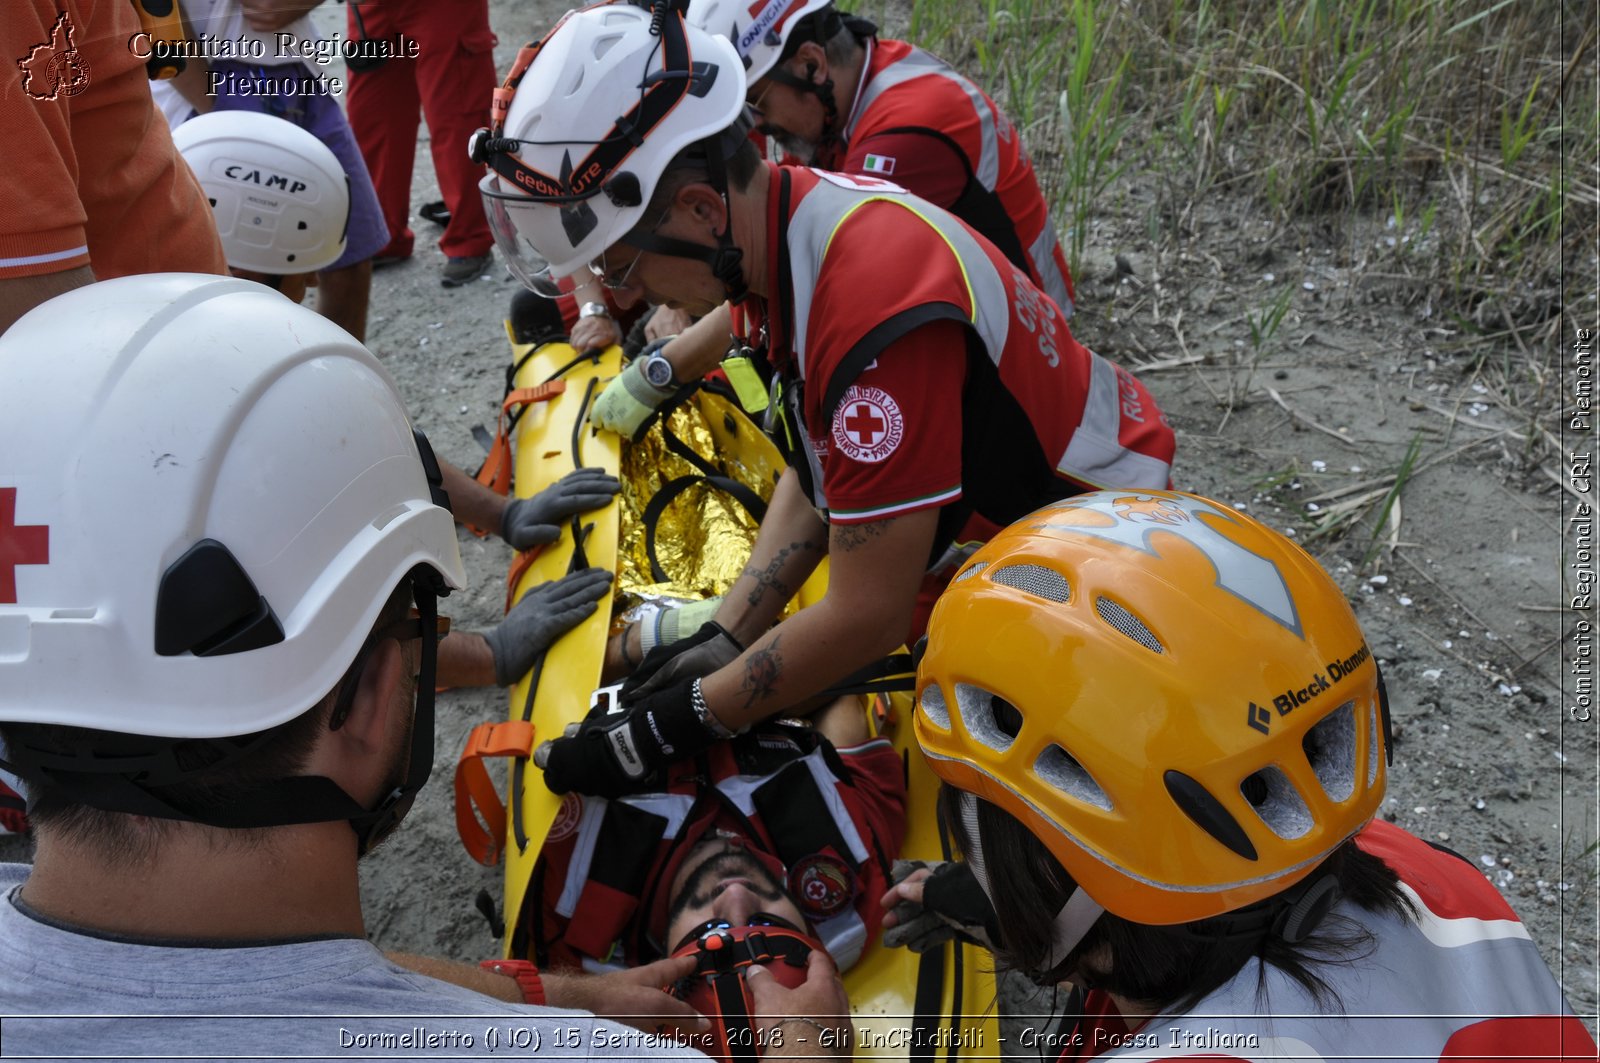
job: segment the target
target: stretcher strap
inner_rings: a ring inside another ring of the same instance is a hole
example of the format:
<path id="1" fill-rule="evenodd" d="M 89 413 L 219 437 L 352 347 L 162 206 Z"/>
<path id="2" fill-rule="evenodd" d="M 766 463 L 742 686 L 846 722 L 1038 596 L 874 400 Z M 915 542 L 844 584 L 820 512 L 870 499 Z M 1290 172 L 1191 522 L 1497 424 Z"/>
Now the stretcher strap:
<path id="1" fill-rule="evenodd" d="M 525 761 L 532 753 L 535 731 L 532 722 L 517 720 L 480 724 L 471 731 L 458 761 L 454 781 L 457 832 L 466 850 L 480 864 L 491 867 L 499 862 L 506 836 L 506 807 L 488 774 L 485 757 L 510 757 Z"/>
<path id="2" fill-rule="evenodd" d="M 503 497 L 508 495 L 511 489 L 513 476 L 513 460 L 510 443 L 510 436 L 522 414 L 531 403 L 548 401 L 564 392 L 566 388 L 565 380 L 554 380 L 529 388 L 513 389 L 507 394 L 502 403 L 494 439 L 489 448 L 489 452 L 475 476 L 476 481 Z M 487 536 L 491 531 L 467 524 L 468 529 L 479 538 Z"/>

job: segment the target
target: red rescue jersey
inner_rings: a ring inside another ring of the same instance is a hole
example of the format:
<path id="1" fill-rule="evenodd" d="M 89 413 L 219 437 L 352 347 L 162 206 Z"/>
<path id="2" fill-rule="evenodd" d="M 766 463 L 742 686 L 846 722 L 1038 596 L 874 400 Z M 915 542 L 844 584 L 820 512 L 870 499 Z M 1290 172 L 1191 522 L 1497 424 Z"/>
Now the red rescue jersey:
<path id="1" fill-rule="evenodd" d="M 1319 964 L 1314 969 L 1336 994 L 1343 1013 L 1330 1013 L 1276 968 L 1266 967 L 1261 979 L 1253 963 L 1183 1016 L 1157 1016 L 1131 1029 L 1103 991 L 1088 992 L 1078 1030 L 1051 1038 L 1064 1063 L 1100 1057 L 1147 1060 L 1279 1060 L 1287 1058 L 1436 1060 L 1463 1059 L 1595 1060 L 1596 1042 L 1568 1007 L 1556 981 L 1512 909 L 1475 868 L 1456 855 L 1442 852 L 1394 825 L 1376 820 L 1357 836 L 1357 845 L 1393 868 L 1420 915 L 1416 923 L 1367 911 L 1343 900 L 1331 913 L 1359 924 L 1371 934 L 1374 945 L 1347 963 Z"/>
<path id="2" fill-rule="evenodd" d="M 580 965 L 592 969 L 634 965 L 660 957 L 677 943 L 660 940 L 667 926 L 668 887 L 697 841 L 713 828 L 734 838 L 784 886 L 841 970 L 853 964 L 877 933 L 884 915 L 878 901 L 890 885 L 889 871 L 903 841 L 906 823 L 904 766 L 890 742 L 880 739 L 838 751 L 814 732 L 776 724 L 717 744 L 704 756 L 674 764 L 663 792 L 608 799 L 567 794 L 543 845 L 528 902 L 539 906 L 531 952 L 542 966 Z"/>
<path id="3" fill-rule="evenodd" d="M 870 40 L 857 97 L 839 141 L 825 145 L 816 162 L 822 168 L 886 178 L 963 219 L 1027 273 L 1031 281 L 1054 301 L 1068 319 L 1073 315 L 1074 293 L 1066 260 L 1027 152 L 1012 123 L 988 95 L 937 57 L 900 40 Z"/>
<path id="4" fill-rule="evenodd" d="M 1051 501 L 1089 489 L 1168 487 L 1176 439 L 1153 399 L 1139 381 L 1075 341 L 1057 307 L 994 247 L 953 216 L 885 181 L 778 166 L 771 177 L 769 292 L 783 293 L 766 309 L 769 353 L 780 372 L 792 435 L 791 459 L 818 508 L 834 523 L 865 522 L 956 502 L 935 546 L 942 551 L 967 511 L 1004 525 Z"/>

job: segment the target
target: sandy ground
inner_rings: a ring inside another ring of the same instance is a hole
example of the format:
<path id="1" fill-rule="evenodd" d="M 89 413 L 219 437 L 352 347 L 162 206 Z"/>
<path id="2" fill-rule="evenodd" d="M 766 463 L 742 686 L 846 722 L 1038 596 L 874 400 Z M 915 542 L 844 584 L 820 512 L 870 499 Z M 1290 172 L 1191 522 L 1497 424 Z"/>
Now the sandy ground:
<path id="1" fill-rule="evenodd" d="M 1393 232 L 1378 217 L 1356 238 L 1275 229 L 1242 201 L 1219 199 L 1193 220 L 1183 240 L 1151 238 L 1147 206 L 1161 195 L 1160 178 L 1134 162 L 1095 223 L 1073 331 L 1093 347 L 1140 373 L 1179 431 L 1178 485 L 1231 503 L 1304 540 L 1347 591 L 1385 673 L 1398 737 L 1384 817 L 1467 856 L 1493 880 L 1524 919 L 1575 1008 L 1593 1027 L 1596 1013 L 1596 724 L 1568 721 L 1566 639 L 1579 615 L 1564 611 L 1562 490 L 1547 473 L 1558 461 L 1526 459 L 1527 414 L 1499 389 L 1493 367 L 1552 357 L 1545 350 L 1524 353 L 1509 335 L 1462 349 L 1449 318 L 1382 277 Z M 368 343 L 398 380 L 414 417 L 442 455 L 472 469 L 482 457 L 469 429 L 493 424 L 508 355 L 502 320 L 516 285 L 502 267 L 460 290 L 441 288 L 435 228 L 419 219 L 416 257 L 376 274 Z M 371 936 L 382 946 L 476 960 L 497 953 L 498 942 L 473 904 L 482 890 L 499 906 L 501 871 L 475 865 L 455 838 L 449 778 L 469 726 L 507 713 L 499 691 L 457 691 L 441 696 L 435 779 L 398 837 L 366 862 L 362 875 Z M 1413 437 L 1422 440 L 1420 466 L 1403 489 L 1397 543 L 1365 563 L 1375 511 L 1345 537 L 1308 540 L 1338 491 L 1393 474 Z M 492 624 L 502 608 L 508 549 L 463 534 L 461 544 L 472 586 L 447 603 L 459 626 Z M 502 73 L 521 43 L 542 33 L 561 4 L 494 0 L 492 12 Z M 1258 350 L 1247 318 L 1271 304 L 1287 284 L 1295 288 L 1281 327 Z M 413 208 L 437 196 L 424 133 L 413 191 Z M 318 16 L 336 24 L 344 9 L 325 4 Z M 1592 325 L 1593 305 L 1578 312 Z"/>

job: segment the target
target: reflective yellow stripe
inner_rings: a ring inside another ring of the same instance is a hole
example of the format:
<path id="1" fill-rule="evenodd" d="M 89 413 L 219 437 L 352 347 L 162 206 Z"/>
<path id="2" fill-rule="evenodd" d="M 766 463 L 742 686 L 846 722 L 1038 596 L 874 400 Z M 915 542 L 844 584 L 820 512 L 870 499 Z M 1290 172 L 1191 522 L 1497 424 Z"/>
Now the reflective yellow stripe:
<path id="1" fill-rule="evenodd" d="M 910 204 L 884 196 L 867 196 L 848 208 L 838 219 L 824 244 L 822 258 L 826 258 L 834 238 L 846 220 L 864 205 L 873 202 L 882 202 L 901 207 L 912 213 L 934 231 L 950 250 L 962 274 L 963 282 L 969 302 L 969 317 L 975 324 L 977 316 L 977 306 L 966 264 L 950 239 L 937 224 Z"/>

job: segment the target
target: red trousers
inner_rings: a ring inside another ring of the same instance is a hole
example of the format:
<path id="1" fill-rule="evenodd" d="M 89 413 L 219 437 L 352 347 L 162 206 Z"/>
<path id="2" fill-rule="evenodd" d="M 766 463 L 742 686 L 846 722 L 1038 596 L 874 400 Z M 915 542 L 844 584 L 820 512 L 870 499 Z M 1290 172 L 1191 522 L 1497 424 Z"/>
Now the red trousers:
<path id="1" fill-rule="evenodd" d="M 427 122 L 436 177 L 451 220 L 438 244 L 448 258 L 485 255 L 494 243 L 477 187 L 484 170 L 466 154 L 471 133 L 488 124 L 490 104 L 496 81 L 492 49 L 497 41 L 489 26 L 487 0 L 366 0 L 349 6 L 348 29 L 352 41 L 359 37 L 358 14 L 368 39 L 394 39 L 401 34 L 416 42 L 417 59 L 391 58 L 375 70 L 350 73 L 346 113 L 371 174 L 391 240 L 380 256 L 408 257 L 413 249 L 414 235 L 409 226 L 410 196 L 420 112 Z"/>

